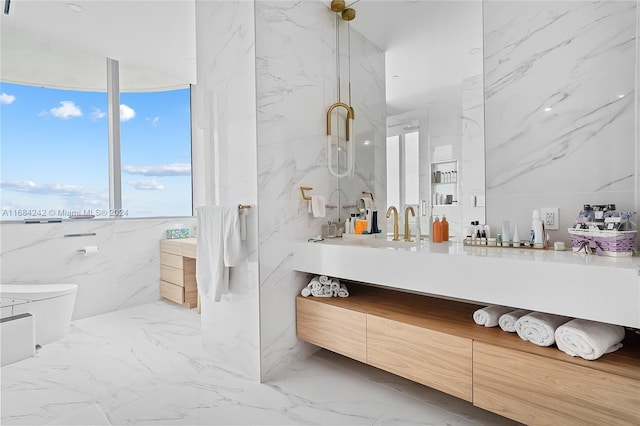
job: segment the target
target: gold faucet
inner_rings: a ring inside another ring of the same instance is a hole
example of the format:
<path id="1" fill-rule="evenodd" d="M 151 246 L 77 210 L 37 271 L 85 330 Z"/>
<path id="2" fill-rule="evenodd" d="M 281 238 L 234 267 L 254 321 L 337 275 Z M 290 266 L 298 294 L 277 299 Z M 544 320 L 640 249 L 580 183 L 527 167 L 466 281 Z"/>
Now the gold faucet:
<path id="1" fill-rule="evenodd" d="M 409 215 L 408 217 L 409 210 L 414 218 L 415 216 L 415 212 L 412 206 L 407 206 L 405 210 L 405 230 L 404 241 L 410 242 L 412 241 L 411 236 L 409 224 L 409 217 Z"/>
<path id="2" fill-rule="evenodd" d="M 396 207 L 392 206 L 390 206 L 387 211 L 386 216 L 386 218 L 390 218 L 392 211 L 395 215 L 394 216 L 394 236 L 393 241 L 399 241 L 398 233 L 398 212 Z"/>

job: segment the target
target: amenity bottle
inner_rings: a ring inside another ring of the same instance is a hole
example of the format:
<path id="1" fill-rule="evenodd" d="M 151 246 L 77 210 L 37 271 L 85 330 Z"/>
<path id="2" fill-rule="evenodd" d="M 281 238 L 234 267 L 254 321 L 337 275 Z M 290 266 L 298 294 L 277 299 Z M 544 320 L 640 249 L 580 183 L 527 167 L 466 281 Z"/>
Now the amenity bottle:
<path id="1" fill-rule="evenodd" d="M 447 220 L 446 221 L 446 216 L 443 215 L 442 222 L 441 220 L 442 234 L 442 241 L 449 241 L 449 224 Z"/>
<path id="2" fill-rule="evenodd" d="M 436 216 L 436 217 L 433 223 L 432 230 L 432 240 L 434 243 L 438 243 L 442 242 L 442 225 L 439 219 L 440 218 Z"/>
<path id="3" fill-rule="evenodd" d="M 544 227 L 541 219 L 540 210 L 533 210 L 532 217 L 531 230 L 532 228 L 533 236 L 534 248 L 544 248 L 544 242 L 545 238 L 544 231 Z"/>

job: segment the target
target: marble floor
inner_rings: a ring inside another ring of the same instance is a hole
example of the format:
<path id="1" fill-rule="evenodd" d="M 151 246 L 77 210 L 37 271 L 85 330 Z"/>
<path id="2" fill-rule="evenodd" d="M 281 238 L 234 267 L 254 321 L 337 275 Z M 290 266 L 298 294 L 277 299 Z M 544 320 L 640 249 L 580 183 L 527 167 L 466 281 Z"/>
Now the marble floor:
<path id="1" fill-rule="evenodd" d="M 294 365 L 275 380 L 262 384 L 251 381 L 222 369 L 201 348 L 199 315 L 163 300 L 154 303 L 75 321 L 66 337 L 40 349 L 36 356 L 1 368 L 1 425 L 126 425 L 130 424 L 151 425 L 279 425 L 292 424 L 349 425 L 417 424 L 440 425 L 508 425 L 514 423 L 458 399 L 327 351 L 322 351 Z"/>

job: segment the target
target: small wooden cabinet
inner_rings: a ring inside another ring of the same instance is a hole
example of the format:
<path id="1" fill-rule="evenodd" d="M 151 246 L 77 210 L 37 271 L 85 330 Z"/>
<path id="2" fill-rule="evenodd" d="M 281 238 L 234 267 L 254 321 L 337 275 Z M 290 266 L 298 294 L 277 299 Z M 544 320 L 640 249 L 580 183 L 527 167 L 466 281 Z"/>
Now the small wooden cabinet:
<path id="1" fill-rule="evenodd" d="M 481 306 L 463 302 L 441 299 L 363 285 L 349 284 L 350 298 L 329 298 L 297 297 L 297 322 L 298 338 L 466 400 L 481 408 L 529 425 L 640 425 L 640 336 L 629 330 L 623 348 L 593 362 L 570 356 L 554 347 L 539 347 L 497 327 L 489 328 L 474 324 L 472 313 Z"/>
<path id="2" fill-rule="evenodd" d="M 161 271 L 160 286 L 160 295 L 167 299 L 180 304 L 190 309 L 197 306 L 196 260 L 196 240 L 192 238 L 187 239 L 160 240 L 160 267 Z"/>

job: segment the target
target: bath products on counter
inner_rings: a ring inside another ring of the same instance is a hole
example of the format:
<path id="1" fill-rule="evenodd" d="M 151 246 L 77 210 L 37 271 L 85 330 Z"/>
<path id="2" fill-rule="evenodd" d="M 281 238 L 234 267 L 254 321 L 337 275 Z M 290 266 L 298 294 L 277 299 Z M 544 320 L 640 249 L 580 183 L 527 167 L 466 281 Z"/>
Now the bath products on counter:
<path id="1" fill-rule="evenodd" d="M 520 238 L 518 230 L 518 226 L 517 221 L 514 226 L 513 236 L 512 239 L 513 243 L 513 247 L 520 247 Z"/>
<path id="2" fill-rule="evenodd" d="M 510 225 L 510 221 L 506 220 L 502 222 L 502 246 L 510 246 L 511 238 Z"/>
<path id="3" fill-rule="evenodd" d="M 442 223 L 440 221 L 438 216 L 436 216 L 432 226 L 432 242 L 437 243 L 439 243 L 443 241 L 442 227 Z"/>
<path id="4" fill-rule="evenodd" d="M 442 232 L 442 241 L 449 241 L 449 224 L 446 219 L 445 215 L 444 214 L 441 222 Z"/>
<path id="5" fill-rule="evenodd" d="M 543 248 L 545 239 L 544 231 L 544 227 L 541 218 L 540 214 L 540 210 L 533 210 L 532 217 L 532 221 L 531 225 L 533 242 L 535 248 Z"/>

